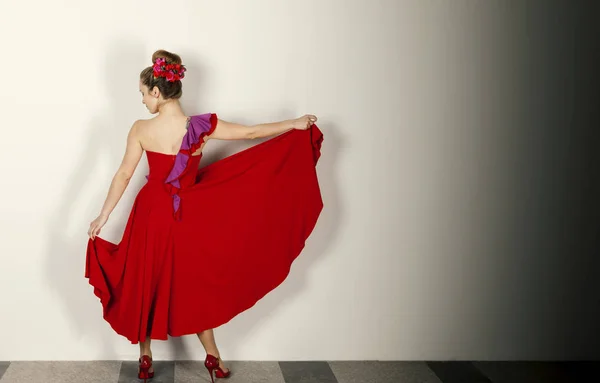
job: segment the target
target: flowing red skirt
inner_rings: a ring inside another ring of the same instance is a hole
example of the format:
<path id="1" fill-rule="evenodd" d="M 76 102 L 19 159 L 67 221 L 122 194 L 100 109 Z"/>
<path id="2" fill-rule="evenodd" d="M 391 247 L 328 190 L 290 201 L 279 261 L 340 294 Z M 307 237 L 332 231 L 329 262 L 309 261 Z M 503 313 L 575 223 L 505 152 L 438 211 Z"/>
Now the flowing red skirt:
<path id="1" fill-rule="evenodd" d="M 117 333 L 136 343 L 147 338 L 166 340 L 168 336 L 180 336 L 218 327 L 249 308 L 284 281 L 314 228 L 323 207 L 316 171 L 323 135 L 316 125 L 305 131 L 293 130 L 197 170 L 201 156 L 191 157 L 178 191 L 179 203 L 178 215 L 174 215 L 172 187 L 164 182 L 174 165 L 174 156 L 147 151 L 150 173 L 148 180 L 137 195 L 120 243 L 115 244 L 98 237 L 88 242 L 85 275 L 102 305 L 104 318 Z"/>

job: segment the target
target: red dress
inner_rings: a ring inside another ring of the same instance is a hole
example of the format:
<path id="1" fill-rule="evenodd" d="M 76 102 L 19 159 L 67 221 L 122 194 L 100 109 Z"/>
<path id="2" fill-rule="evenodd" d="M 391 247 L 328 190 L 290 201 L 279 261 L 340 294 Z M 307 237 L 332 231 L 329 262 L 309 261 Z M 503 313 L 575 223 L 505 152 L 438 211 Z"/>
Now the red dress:
<path id="1" fill-rule="evenodd" d="M 99 237 L 88 241 L 85 275 L 103 306 L 103 316 L 116 332 L 134 343 L 145 340 L 147 335 L 154 339 L 166 340 L 168 336 L 180 336 L 218 327 L 252 306 L 265 295 L 283 282 L 314 228 L 323 207 L 316 171 L 323 135 L 316 125 L 307 130 L 293 130 L 199 169 L 201 155 L 190 156 L 200 147 L 205 135 L 212 133 L 218 120 L 215 113 L 191 116 L 179 153 L 172 155 L 146 151 L 149 164 L 148 182 L 141 188 L 135 200 L 120 243 L 114 244 Z"/>

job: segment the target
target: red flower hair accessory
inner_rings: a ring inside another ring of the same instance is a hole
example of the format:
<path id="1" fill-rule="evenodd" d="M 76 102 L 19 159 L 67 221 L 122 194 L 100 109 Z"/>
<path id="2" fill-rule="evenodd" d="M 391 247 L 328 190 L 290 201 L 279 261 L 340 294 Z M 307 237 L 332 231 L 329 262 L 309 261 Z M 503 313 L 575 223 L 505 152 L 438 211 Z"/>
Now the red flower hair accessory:
<path id="1" fill-rule="evenodd" d="M 154 78 L 164 77 L 167 81 L 171 82 L 178 81 L 184 78 L 184 74 L 186 70 L 185 66 L 181 64 L 166 64 L 165 58 L 157 58 L 154 64 L 153 68 L 153 72 Z"/>

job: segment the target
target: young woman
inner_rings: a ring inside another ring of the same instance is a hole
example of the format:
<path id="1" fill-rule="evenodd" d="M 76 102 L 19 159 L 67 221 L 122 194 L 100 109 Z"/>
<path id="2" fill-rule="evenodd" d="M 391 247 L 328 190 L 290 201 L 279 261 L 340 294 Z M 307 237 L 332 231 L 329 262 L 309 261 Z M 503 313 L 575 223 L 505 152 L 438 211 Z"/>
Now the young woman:
<path id="1" fill-rule="evenodd" d="M 135 122 L 128 133 L 124 158 L 112 181 L 100 215 L 90 223 L 85 275 L 103 305 L 103 317 L 117 333 L 140 345 L 139 379 L 153 378 L 151 339 L 165 340 L 170 336 L 197 334 L 207 354 L 205 364 L 213 381 L 213 373 L 220 378 L 231 376 L 222 361 L 212 330 L 249 308 L 283 281 L 315 225 L 323 207 L 315 168 L 319 157 L 323 135 L 315 124 L 316 116 L 308 115 L 292 120 L 248 126 L 222 121 L 214 113 L 186 116 L 179 102 L 185 69 L 178 55 L 162 50 L 154 53 L 151 66 L 141 72 L 139 85 L 142 101 L 154 118 Z M 98 236 L 129 182 L 145 150 L 149 166 L 147 182 L 137 194 L 121 242 L 114 244 Z M 270 136 L 275 137 L 200 169 L 199 164 L 205 143 L 211 139 L 231 140 L 252 139 Z"/>

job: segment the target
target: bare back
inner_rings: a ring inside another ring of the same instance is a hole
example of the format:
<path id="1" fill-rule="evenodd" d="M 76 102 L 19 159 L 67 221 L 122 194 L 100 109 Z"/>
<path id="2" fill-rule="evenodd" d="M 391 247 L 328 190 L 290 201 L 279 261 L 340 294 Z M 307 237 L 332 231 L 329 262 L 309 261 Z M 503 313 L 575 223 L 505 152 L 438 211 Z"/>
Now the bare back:
<path id="1" fill-rule="evenodd" d="M 152 119 L 138 121 L 139 126 L 136 133 L 137 139 L 143 149 L 147 151 L 169 155 L 176 155 L 180 149 L 182 141 L 187 131 L 189 121 L 189 117 L 183 116 L 159 116 Z M 200 155 L 204 146 L 204 142 L 202 145 L 193 155 Z"/>

